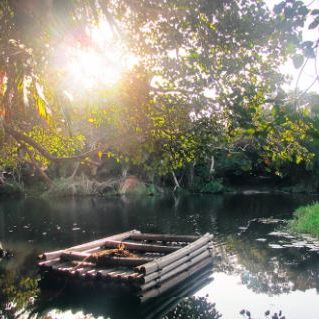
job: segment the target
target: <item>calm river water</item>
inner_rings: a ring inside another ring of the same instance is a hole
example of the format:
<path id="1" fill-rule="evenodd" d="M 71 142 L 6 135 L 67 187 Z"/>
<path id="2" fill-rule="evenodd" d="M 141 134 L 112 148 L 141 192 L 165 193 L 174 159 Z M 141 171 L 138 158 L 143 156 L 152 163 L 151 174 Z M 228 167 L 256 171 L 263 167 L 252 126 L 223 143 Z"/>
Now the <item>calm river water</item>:
<path id="1" fill-rule="evenodd" d="M 195 291 L 190 298 L 176 300 L 176 305 L 160 315 L 166 318 L 218 318 L 217 312 L 227 319 L 240 318 L 249 318 L 240 314 L 241 309 L 248 309 L 254 318 L 265 318 L 265 311 L 269 310 L 273 314 L 281 310 L 286 319 L 319 319 L 319 243 L 309 238 L 296 238 L 279 230 L 297 206 L 319 200 L 317 196 L 254 194 L 252 195 L 193 195 L 173 198 L 173 196 L 140 198 L 132 197 L 65 199 L 42 200 L 38 199 L 0 199 L 0 241 L 3 247 L 13 252 L 13 258 L 0 260 L 0 318 L 28 317 L 47 318 L 142 318 L 138 310 L 124 301 L 119 301 L 89 299 L 91 296 L 73 297 L 45 296 L 37 288 L 36 255 L 42 252 L 69 246 L 135 228 L 145 232 L 187 234 L 201 234 L 208 232 L 215 234 L 214 252 L 215 258 L 212 274 L 206 284 Z"/>

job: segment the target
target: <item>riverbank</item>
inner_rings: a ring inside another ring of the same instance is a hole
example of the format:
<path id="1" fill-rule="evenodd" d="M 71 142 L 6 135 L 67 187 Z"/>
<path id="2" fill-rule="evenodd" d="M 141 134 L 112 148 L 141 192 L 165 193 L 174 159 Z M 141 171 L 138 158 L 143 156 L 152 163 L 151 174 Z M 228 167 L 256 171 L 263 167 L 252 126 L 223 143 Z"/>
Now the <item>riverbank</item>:
<path id="1" fill-rule="evenodd" d="M 9 182 L 0 185 L 0 196 L 6 197 L 15 196 L 39 197 L 37 196 L 52 197 L 105 196 L 113 196 L 129 194 L 134 195 L 152 196 L 165 193 L 186 194 L 242 194 L 246 195 L 264 193 L 280 193 L 313 194 L 317 194 L 318 190 L 314 187 L 304 187 L 300 184 L 290 185 L 273 180 L 256 177 L 253 179 L 243 179 L 239 182 L 225 181 L 221 178 L 215 178 L 206 183 L 194 183 L 194 185 L 177 188 L 164 182 L 148 182 L 138 177 L 133 175 L 125 177 L 110 177 L 103 180 L 99 179 L 90 178 L 85 175 L 66 178 L 58 178 L 54 179 L 50 187 L 41 180 L 36 180 L 31 183 L 21 184 Z"/>

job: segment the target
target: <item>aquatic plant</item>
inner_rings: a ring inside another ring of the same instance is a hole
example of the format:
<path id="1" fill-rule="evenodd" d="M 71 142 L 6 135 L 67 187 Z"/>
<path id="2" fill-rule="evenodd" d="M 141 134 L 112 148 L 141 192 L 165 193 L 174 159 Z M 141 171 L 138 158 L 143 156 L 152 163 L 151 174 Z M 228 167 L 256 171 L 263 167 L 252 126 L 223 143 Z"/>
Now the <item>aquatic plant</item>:
<path id="1" fill-rule="evenodd" d="M 315 236 L 319 237 L 319 203 L 317 202 L 313 202 L 315 203 L 305 206 L 299 207 L 295 212 L 293 218 L 288 224 L 288 228 L 293 231 L 299 233 L 306 233 Z"/>

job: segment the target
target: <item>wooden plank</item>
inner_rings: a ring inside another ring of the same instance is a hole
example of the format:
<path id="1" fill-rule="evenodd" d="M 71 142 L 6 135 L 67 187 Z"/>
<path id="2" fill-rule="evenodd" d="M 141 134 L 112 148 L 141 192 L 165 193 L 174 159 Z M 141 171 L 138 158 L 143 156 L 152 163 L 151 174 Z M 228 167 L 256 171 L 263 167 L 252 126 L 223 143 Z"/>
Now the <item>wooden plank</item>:
<path id="1" fill-rule="evenodd" d="M 183 235 L 179 235 L 161 234 L 142 233 L 140 234 L 132 234 L 129 238 L 133 240 L 138 240 L 143 241 L 141 240 L 158 241 L 162 241 L 173 242 L 171 241 L 180 242 L 192 242 L 200 238 L 199 236 Z"/>
<path id="2" fill-rule="evenodd" d="M 148 244 L 136 243 L 122 241 L 112 240 L 107 240 L 103 245 L 103 247 L 108 248 L 115 248 L 121 246 L 119 245 L 124 245 L 125 249 L 127 249 L 139 251 L 151 252 L 168 253 L 174 252 L 182 248 L 176 247 L 160 245 L 152 245 Z"/>
<path id="3" fill-rule="evenodd" d="M 63 252 L 72 251 L 82 251 L 98 247 L 103 246 L 104 242 L 110 240 L 123 240 L 129 238 L 131 234 L 132 235 L 141 233 L 137 230 L 133 230 L 122 233 L 121 233 L 107 237 L 93 241 L 79 245 L 68 248 L 50 252 L 46 252 L 41 255 L 39 255 L 39 259 L 41 260 L 45 260 L 52 259 L 59 257 Z"/>
<path id="4" fill-rule="evenodd" d="M 211 241 L 213 237 L 212 235 L 207 233 L 208 234 L 203 235 L 201 238 L 190 244 L 184 247 L 183 247 L 176 251 L 166 256 L 161 257 L 151 262 L 144 265 L 138 266 L 135 270 L 146 275 L 155 271 L 157 271 L 164 267 L 181 258 L 188 254 L 189 254 L 206 245 Z"/>

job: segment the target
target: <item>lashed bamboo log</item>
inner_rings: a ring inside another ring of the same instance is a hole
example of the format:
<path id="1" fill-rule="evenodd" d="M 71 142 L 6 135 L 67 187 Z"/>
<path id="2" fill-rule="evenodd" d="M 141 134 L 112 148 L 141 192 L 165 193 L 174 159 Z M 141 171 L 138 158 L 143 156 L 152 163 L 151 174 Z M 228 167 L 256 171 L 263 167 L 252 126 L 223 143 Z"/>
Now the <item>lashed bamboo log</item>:
<path id="1" fill-rule="evenodd" d="M 159 274 L 167 272 L 186 262 L 191 259 L 202 253 L 206 251 L 208 251 L 210 252 L 207 245 L 205 245 L 203 246 L 188 254 L 187 254 L 180 258 L 165 266 L 159 270 L 151 273 L 143 277 L 144 284 L 152 280 L 158 276 Z"/>
<path id="2" fill-rule="evenodd" d="M 81 274 L 82 276 L 89 277 L 94 277 L 98 275 L 98 271 L 95 269 L 91 269 Z"/>
<path id="3" fill-rule="evenodd" d="M 61 260 L 65 261 L 69 261 L 90 262 L 95 263 L 99 266 L 115 265 L 124 266 L 136 266 L 144 264 L 149 262 L 153 260 L 153 258 L 149 258 L 145 257 L 141 258 L 137 257 L 128 257 L 106 256 L 101 256 L 97 257 L 88 253 L 78 252 L 66 252 L 61 254 Z"/>
<path id="4" fill-rule="evenodd" d="M 208 234 L 203 235 L 201 238 L 190 244 L 184 247 L 177 250 L 177 251 L 170 254 L 166 256 L 161 257 L 147 264 L 136 267 L 136 271 L 143 273 L 147 275 L 155 271 L 157 271 L 173 262 L 198 249 L 206 244 L 212 240 L 213 236 L 207 233 Z"/>
<path id="5" fill-rule="evenodd" d="M 142 233 L 140 234 L 132 234 L 129 239 L 136 240 L 141 240 L 160 241 L 164 241 L 173 242 L 171 241 L 180 242 L 192 242 L 200 238 L 198 237 L 200 236 L 183 235 L 179 235 L 161 234 Z"/>
<path id="6" fill-rule="evenodd" d="M 38 265 L 40 269 L 40 270 L 45 269 L 51 269 L 53 265 L 59 262 L 60 260 L 60 258 L 54 258 L 56 259 L 52 259 L 41 262 L 38 263 Z"/>
<path id="7" fill-rule="evenodd" d="M 167 246 L 161 245 L 152 245 L 148 244 L 136 243 L 122 241 L 112 240 L 107 240 L 103 245 L 103 247 L 108 248 L 115 248 L 123 244 L 125 248 L 128 249 L 139 251 L 154 252 L 165 253 L 169 253 L 174 252 L 180 249 L 180 247 Z"/>
<path id="8" fill-rule="evenodd" d="M 142 286 L 141 287 L 142 291 L 145 291 L 156 286 L 156 285 L 160 284 L 184 271 L 185 271 L 202 261 L 208 259 L 211 261 L 211 257 L 210 252 L 206 251 L 194 258 L 189 260 L 186 262 L 175 268 L 170 271 L 160 274 L 162 273 L 154 273 L 154 280 L 150 281 Z"/>
<path id="9" fill-rule="evenodd" d="M 143 302 L 150 298 L 159 296 L 174 286 L 180 283 L 198 271 L 199 271 L 205 267 L 212 263 L 212 259 L 208 258 L 198 263 L 192 267 L 185 271 L 179 274 L 173 278 L 165 282 L 161 283 L 160 287 L 155 287 L 152 289 L 143 293 L 140 298 L 142 302 Z"/>
<path id="10" fill-rule="evenodd" d="M 144 282 L 143 280 L 144 276 L 145 275 L 134 272 L 133 274 L 129 275 L 129 278 L 128 278 L 130 282 L 135 283 L 139 285 L 143 284 Z"/>
<path id="11" fill-rule="evenodd" d="M 128 282 L 129 280 L 129 275 L 133 272 L 124 272 L 119 270 L 115 270 L 110 272 L 106 270 L 100 270 L 102 271 L 98 271 L 99 277 L 106 279 L 122 282 Z"/>
<path id="12" fill-rule="evenodd" d="M 83 267 L 91 267 L 91 268 L 96 266 L 95 263 L 83 261 L 81 259 L 80 261 L 76 260 L 71 260 L 71 264 L 75 266 L 76 267 L 80 266 Z"/>
<path id="13" fill-rule="evenodd" d="M 178 269 L 181 269 L 179 267 L 187 265 L 190 266 L 190 265 L 195 263 L 204 258 L 211 257 L 211 255 L 206 246 L 205 246 L 198 250 L 197 250 L 191 254 L 185 256 L 172 263 L 167 266 L 163 267 L 161 270 L 151 273 L 143 278 L 143 284 L 146 284 L 158 278 L 158 277 L 162 277 L 167 274 L 173 272 L 174 275 Z"/>
<path id="14" fill-rule="evenodd" d="M 141 233 L 137 230 L 132 230 L 122 233 L 121 233 L 90 242 L 75 246 L 65 249 L 49 252 L 44 253 L 41 255 L 39 255 L 39 259 L 45 259 L 43 260 L 53 259 L 59 257 L 63 252 L 72 251 L 82 251 L 101 246 L 103 246 L 105 241 L 112 240 L 118 240 L 120 241 L 129 238 L 131 234 L 132 235 Z"/>

